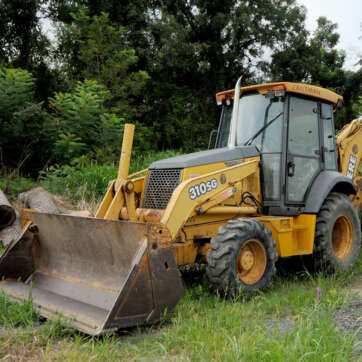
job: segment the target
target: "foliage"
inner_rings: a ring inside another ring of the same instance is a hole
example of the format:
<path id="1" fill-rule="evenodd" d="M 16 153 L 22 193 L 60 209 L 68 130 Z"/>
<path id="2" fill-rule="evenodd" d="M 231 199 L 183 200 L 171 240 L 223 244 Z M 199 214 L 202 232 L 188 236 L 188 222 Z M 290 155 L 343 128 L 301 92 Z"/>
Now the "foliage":
<path id="1" fill-rule="evenodd" d="M 104 13 L 90 17 L 84 10 L 80 10 L 76 13 L 72 14 L 73 22 L 69 25 L 60 26 L 59 36 L 62 49 L 63 67 L 73 79 L 89 79 L 103 85 L 109 92 L 106 106 L 114 113 L 128 121 L 136 120 L 142 112 L 142 106 L 134 107 L 134 101 L 141 93 L 149 76 L 144 70 L 133 70 L 138 60 L 134 50 L 129 45 L 126 35 L 126 29 L 122 27 L 114 27 L 110 22 L 108 14 Z"/>
<path id="2" fill-rule="evenodd" d="M 82 76 L 86 79 L 93 79 L 102 84 L 110 91 L 110 102 L 113 110 L 117 108 L 117 113 L 129 121 L 136 110 L 132 108 L 131 100 L 141 92 L 147 79 L 149 79 L 148 74 L 144 71 L 140 70 L 132 73 L 131 69 L 137 62 L 138 58 L 135 54 L 135 50 L 127 48 L 126 28 L 121 27 L 117 28 L 113 27 L 110 23 L 108 14 L 102 12 L 100 16 L 94 16 L 91 18 L 81 10 L 78 14 L 74 15 L 74 22 L 70 29 L 72 36 L 76 41 L 79 46 L 79 54 L 78 58 L 82 65 Z"/>
<path id="3" fill-rule="evenodd" d="M 147 103 L 152 104 L 152 112 L 148 112 L 145 122 L 150 125 L 157 119 L 156 129 L 159 136 L 158 147 L 170 147 L 169 133 L 178 135 L 171 147 L 182 147 L 187 151 L 206 147 L 210 130 L 216 128 L 219 114 L 215 104 L 215 92 L 232 88 L 238 77 L 242 76 L 243 84 L 254 82 L 259 69 L 259 59 L 263 54 L 265 47 L 273 48 L 282 43 L 292 34 L 297 34 L 303 29 L 304 19 L 304 10 L 298 6 L 294 0 L 282 1 L 271 0 L 265 1 L 242 2 L 234 0 L 223 2 L 194 1 L 190 2 L 178 1 L 168 1 L 158 4 L 149 11 L 147 20 L 150 42 L 150 53 L 139 50 L 149 68 L 146 68 L 152 79 L 147 90 Z"/>
<path id="4" fill-rule="evenodd" d="M 51 67 L 49 63 L 49 57 L 52 50 L 51 43 L 45 34 L 45 30 L 41 18 L 45 13 L 48 0 L 2 0 L 0 3 L 0 66 L 26 69 L 31 72 L 36 80 L 35 99 L 38 101 L 46 101 L 47 97 L 51 94 L 56 86 L 57 78 L 57 70 Z"/>
<path id="5" fill-rule="evenodd" d="M 359 96 L 358 101 L 358 103 L 357 101 L 353 108 L 354 109 L 354 113 L 358 116 L 362 116 L 362 96 Z"/>
<path id="6" fill-rule="evenodd" d="M 56 93 L 54 97 L 50 99 L 50 104 L 54 111 L 53 117 L 55 138 L 54 149 L 54 158 L 59 163 L 66 163 L 86 152 L 94 151 L 99 147 L 107 148 L 115 142 L 119 142 L 120 126 L 122 120 L 112 115 L 105 114 L 103 110 L 105 101 L 109 96 L 109 92 L 101 85 L 94 81 L 87 80 L 83 82 L 78 82 L 72 93 Z"/>
<path id="7" fill-rule="evenodd" d="M 119 117 L 114 113 L 108 113 L 105 105 L 111 96 L 109 91 L 102 85 L 93 80 L 86 80 L 83 82 L 78 82 L 72 93 L 56 93 L 54 97 L 50 99 L 50 105 L 53 110 L 52 117 L 52 125 L 49 129 L 49 133 L 53 134 L 54 140 L 53 156 L 55 161 L 59 164 L 67 164 L 73 159 L 85 154 L 91 159 L 113 162 L 118 160 L 121 150 L 124 119 Z M 152 132 L 136 120 L 135 151 L 139 152 L 152 148 Z"/>
<path id="8" fill-rule="evenodd" d="M 26 161 L 36 170 L 42 167 L 49 152 L 45 127 L 47 120 L 47 115 L 42 108 L 42 104 L 34 102 L 34 95 L 35 81 L 31 74 L 25 70 L 1 68 L 0 71 L 0 148 L 1 162 L 4 167 L 14 168 L 19 167 Z"/>
<path id="9" fill-rule="evenodd" d="M 9 298 L 3 291 L 0 295 L 0 324 L 7 327 L 11 327 L 26 326 L 30 323 L 39 322 L 40 319 L 33 308 L 32 304 L 31 297 L 27 300 L 21 303 L 10 302 Z"/>
<path id="10" fill-rule="evenodd" d="M 120 151 L 122 127 L 125 122 L 135 123 L 137 127 L 135 146 L 137 153 L 173 148 L 189 152 L 206 148 L 210 131 L 217 128 L 219 113 L 214 96 L 217 91 L 232 88 L 240 75 L 243 85 L 271 80 L 301 81 L 321 85 L 344 95 L 344 109 L 336 114 L 336 125 L 339 129 L 356 115 L 358 99 L 362 91 L 362 68 L 355 72 L 343 70 L 345 54 L 336 47 L 339 37 L 336 25 L 323 17 L 319 18 L 315 32 L 309 33 L 305 27 L 305 8 L 293 0 L 269 0 L 212 2 L 208 1 L 154 1 L 136 0 L 131 2 L 83 0 L 3 0 L 0 5 L 0 65 L 4 68 L 18 68 L 13 72 L 20 75 L 26 69 L 31 79 L 31 95 L 27 85 L 14 79 L 15 98 L 1 88 L 0 107 L 6 113 L 6 130 L 1 128 L 1 141 L 2 163 L 11 168 L 22 166 L 22 172 L 35 174 L 44 167 L 56 164 L 69 164 L 75 158 L 86 155 L 90 160 L 115 162 Z M 57 31 L 55 41 L 50 42 L 44 33 L 52 20 Z M 266 52 L 271 54 L 271 62 L 264 61 Z M 47 25 L 41 26 L 43 19 Z"/>
<path id="11" fill-rule="evenodd" d="M 309 38 L 309 33 L 305 31 L 292 38 L 290 43 L 285 43 L 280 51 L 276 51 L 272 56 L 271 70 L 272 80 L 300 81 L 332 88 L 337 91 L 343 86 L 345 78 L 343 69 L 342 68 L 345 56 L 344 52 L 336 49 L 339 38 L 339 36 L 336 32 L 337 25 L 331 22 L 324 17 L 320 17 L 317 21 L 318 25 L 313 35 Z"/>
<path id="12" fill-rule="evenodd" d="M 39 60 L 38 57 L 46 54 L 46 49 L 49 45 L 47 40 L 42 33 L 39 26 L 39 16 L 46 1 L 44 0 L 2 0 L 0 4 L 0 16 L 1 20 L 0 27 L 0 59 L 9 62 L 18 67 L 23 67 L 30 70 Z"/>
<path id="13" fill-rule="evenodd" d="M 1 175 L 0 180 L 0 188 L 9 198 L 9 200 L 16 200 L 19 194 L 28 190 L 36 186 L 36 182 L 30 178 L 24 177 L 14 174 L 7 174 L 5 175 Z"/>
<path id="14" fill-rule="evenodd" d="M 344 51 L 336 49 L 340 37 L 337 31 L 337 24 L 333 23 L 324 17 L 320 17 L 317 21 L 317 28 L 312 35 L 305 30 L 293 37 L 279 49 L 272 54 L 272 63 L 266 67 L 270 72 L 272 81 L 279 81 L 284 80 L 289 81 L 304 82 L 321 86 L 332 90 L 344 96 L 344 106 L 342 110 L 337 112 L 335 118 L 335 124 L 337 129 L 341 128 L 356 116 L 356 110 L 353 105 L 362 91 L 362 70 L 355 72 L 347 71 L 343 69 L 345 55 Z"/>
<path id="15" fill-rule="evenodd" d="M 100 199 L 104 196 L 109 182 L 117 177 L 118 168 L 118 164 L 102 164 L 95 162 L 89 162 L 85 157 L 81 157 L 72 161 L 70 166 L 66 165 L 62 166 L 52 166 L 41 173 L 40 181 L 43 186 L 52 192 L 66 195 L 75 201 L 83 199 L 89 201 L 95 198 Z M 176 151 L 163 151 L 159 152 L 154 152 L 142 153 L 132 156 L 130 168 L 130 174 L 146 168 L 154 161 L 178 155 Z"/>

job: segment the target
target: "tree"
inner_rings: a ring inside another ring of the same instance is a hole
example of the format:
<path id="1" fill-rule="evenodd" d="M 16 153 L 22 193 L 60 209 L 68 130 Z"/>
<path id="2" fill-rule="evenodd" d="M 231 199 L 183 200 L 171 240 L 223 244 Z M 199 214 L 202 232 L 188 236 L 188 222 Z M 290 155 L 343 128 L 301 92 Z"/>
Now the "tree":
<path id="1" fill-rule="evenodd" d="M 0 71 L 0 160 L 2 164 L 10 168 L 21 168 L 26 172 L 36 174 L 37 170 L 44 166 L 49 156 L 50 145 L 48 143 L 49 139 L 44 127 L 48 119 L 47 114 L 42 107 L 42 103 L 37 103 L 34 98 L 35 80 L 28 71 L 20 69 L 12 69 L 2 68 Z"/>
<path id="2" fill-rule="evenodd" d="M 47 0 L 2 0 L 0 3 L 0 65 L 9 67 L 25 69 L 32 73 L 36 80 L 35 87 L 35 96 L 38 101 L 45 101 L 56 86 L 57 75 L 55 70 L 49 67 L 50 43 L 48 39 L 43 33 L 40 16 L 44 13 Z"/>
<path id="3" fill-rule="evenodd" d="M 212 2 L 203 0 L 182 1 L 136 0 L 132 2 L 120 2 L 113 0 L 51 0 L 50 5 L 52 17 L 70 24 L 77 24 L 77 20 L 68 15 L 82 8 L 86 9 L 87 17 L 101 19 L 103 12 L 107 13 L 110 24 L 117 30 L 121 25 L 124 30 L 122 36 L 127 45 L 126 49 L 133 49 L 138 59 L 137 63 L 129 64 L 128 70 L 136 73 L 140 69 L 147 71 L 151 78 L 147 83 L 146 92 L 130 98 L 141 111 L 136 118 L 149 127 L 153 127 L 157 136 L 157 148 L 173 147 L 178 148 L 184 146 L 188 150 L 206 147 L 209 131 L 217 125 L 218 113 L 214 98 L 215 92 L 232 87 L 238 76 L 242 75 L 244 84 L 252 83 L 260 72 L 260 58 L 267 47 L 273 48 L 301 32 L 304 27 L 305 9 L 297 5 L 296 0 L 269 0 Z M 63 51 L 67 46 L 64 40 L 61 55 L 68 54 L 60 63 L 70 65 L 71 79 L 80 80 L 77 70 L 82 69 L 83 65 L 80 61 L 79 44 L 72 43 L 72 37 L 68 37 L 69 51 Z M 175 134 L 178 141 L 171 143 L 169 134 Z M 83 32 L 81 40 L 85 40 Z M 66 33 L 62 38 L 67 39 Z"/>
<path id="4" fill-rule="evenodd" d="M 48 44 L 46 39 L 42 33 L 39 26 L 39 18 L 38 14 L 41 10 L 46 0 L 2 0 L 0 4 L 0 15 L 1 19 L 0 28 L 0 55 L 2 59 L 13 64 L 15 66 L 25 68 L 30 70 L 35 62 L 43 55 Z"/>
<path id="5" fill-rule="evenodd" d="M 103 85 L 93 80 L 86 80 L 83 82 L 78 82 L 74 90 L 66 93 L 58 92 L 54 97 L 50 98 L 50 103 L 52 111 L 51 116 L 52 121 L 47 130 L 48 134 L 53 138 L 52 160 L 59 164 L 68 164 L 75 158 L 85 155 L 92 159 L 96 159 L 103 162 L 106 160 L 113 161 L 118 161 L 121 152 L 122 140 L 122 129 L 126 120 L 118 116 L 109 109 L 105 108 L 105 104 L 110 99 L 111 95 L 110 91 Z M 135 138 L 135 145 L 136 151 L 143 151 L 150 148 L 150 144 L 146 141 L 142 139 L 147 131 L 143 129 L 142 125 L 137 124 L 138 132 Z M 151 134 L 146 135 L 151 139 Z"/>
<path id="6" fill-rule="evenodd" d="M 74 81 L 87 79 L 94 80 L 103 85 L 111 93 L 104 106 L 111 107 L 112 111 L 128 121 L 134 121 L 142 111 L 140 106 L 135 106 L 134 102 L 141 92 L 149 76 L 146 72 L 141 70 L 133 71 L 132 69 L 138 60 L 134 50 L 129 47 L 126 35 L 126 30 L 122 27 L 115 28 L 110 22 L 108 15 L 104 13 L 91 17 L 81 9 L 77 14 L 73 14 L 73 23 L 62 28 L 62 38 L 67 46 L 62 48 L 63 56 L 62 65 L 71 80 L 67 83 L 71 88 Z M 72 58 L 74 53 L 77 59 Z"/>
<path id="7" fill-rule="evenodd" d="M 272 80 L 299 81 L 315 84 L 341 92 L 345 81 L 345 71 L 342 69 L 345 57 L 345 52 L 335 49 L 339 39 L 339 35 L 336 31 L 337 25 L 328 20 L 324 16 L 317 19 L 317 28 L 311 37 L 307 30 L 299 34 L 289 42 L 284 44 L 281 49 L 273 53 L 270 67 L 270 71 Z"/>
<path id="8" fill-rule="evenodd" d="M 253 82 L 257 76 L 260 64 L 259 60 L 267 47 L 272 48 L 301 32 L 304 27 L 305 10 L 297 5 L 294 0 L 282 1 L 276 0 L 244 2 L 229 0 L 223 2 L 197 1 L 159 1 L 148 14 L 148 24 L 151 54 L 148 60 L 146 69 L 152 78 L 148 88 L 147 101 L 153 108 L 146 120 L 147 124 L 157 120 L 156 133 L 160 135 L 158 147 L 184 147 L 188 150 L 206 147 L 210 130 L 218 125 L 218 111 L 215 105 L 215 92 L 233 87 L 238 77 L 242 76 L 243 84 L 246 85 Z M 177 115 L 169 112 L 171 103 L 176 100 L 182 104 L 177 105 L 173 103 L 174 107 L 181 110 Z M 170 144 L 169 138 L 170 129 L 179 137 L 177 142 Z"/>

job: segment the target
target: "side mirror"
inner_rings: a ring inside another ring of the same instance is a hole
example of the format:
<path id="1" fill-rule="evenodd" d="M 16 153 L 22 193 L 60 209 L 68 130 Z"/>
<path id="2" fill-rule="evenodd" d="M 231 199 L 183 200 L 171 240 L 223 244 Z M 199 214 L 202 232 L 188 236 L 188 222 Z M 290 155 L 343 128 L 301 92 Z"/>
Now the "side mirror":
<path id="1" fill-rule="evenodd" d="M 215 133 L 217 135 L 218 130 L 215 129 L 210 132 L 210 133 L 208 145 L 208 149 L 210 149 L 211 148 L 212 140 Z M 213 148 L 215 148 L 216 141 L 216 137 L 215 139 Z"/>

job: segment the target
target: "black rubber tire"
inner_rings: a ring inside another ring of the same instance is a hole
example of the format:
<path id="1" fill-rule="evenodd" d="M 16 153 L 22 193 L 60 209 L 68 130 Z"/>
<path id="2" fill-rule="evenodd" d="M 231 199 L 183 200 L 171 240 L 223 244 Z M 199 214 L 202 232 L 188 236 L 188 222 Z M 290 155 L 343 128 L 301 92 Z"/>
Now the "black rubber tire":
<path id="1" fill-rule="evenodd" d="M 225 227 L 221 227 L 217 236 L 211 239 L 211 248 L 207 254 L 207 258 L 208 264 L 206 268 L 206 273 L 212 288 L 224 296 L 228 296 L 235 297 L 241 294 L 254 294 L 259 290 L 264 290 L 270 286 L 272 279 L 276 272 L 275 263 L 278 257 L 275 249 L 276 243 L 272 236 L 271 231 L 263 224 L 259 221 L 247 218 L 242 218 L 229 221 Z M 266 252 L 266 266 L 263 276 L 254 284 L 246 284 L 238 277 L 237 262 L 238 252 L 249 239 L 257 239 L 262 243 Z"/>
<path id="2" fill-rule="evenodd" d="M 352 201 L 346 195 L 339 193 L 330 193 L 324 202 L 317 217 L 316 224 L 314 252 L 313 255 L 317 270 L 330 271 L 347 270 L 353 266 L 359 256 L 361 245 L 361 232 L 359 216 Z M 333 232 L 337 219 L 342 216 L 346 216 L 349 220 L 352 226 L 353 231 L 353 240 L 351 249 L 345 258 L 339 258 L 335 253 L 333 247 Z"/>

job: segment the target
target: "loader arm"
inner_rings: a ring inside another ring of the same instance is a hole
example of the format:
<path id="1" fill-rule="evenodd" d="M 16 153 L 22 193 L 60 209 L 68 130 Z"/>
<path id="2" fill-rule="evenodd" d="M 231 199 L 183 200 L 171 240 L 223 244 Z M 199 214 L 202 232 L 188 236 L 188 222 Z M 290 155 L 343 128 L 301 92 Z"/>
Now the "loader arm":
<path id="1" fill-rule="evenodd" d="M 216 206 L 226 200 L 238 191 L 237 183 L 255 173 L 256 180 L 259 180 L 259 169 L 260 157 L 257 157 L 252 160 L 230 167 L 213 172 L 182 182 L 174 191 L 160 222 L 170 231 L 170 233 L 173 240 L 182 227 L 190 217 L 197 214 L 199 215 Z M 255 214 L 257 208 L 249 207 L 245 207 L 245 214 Z"/>

